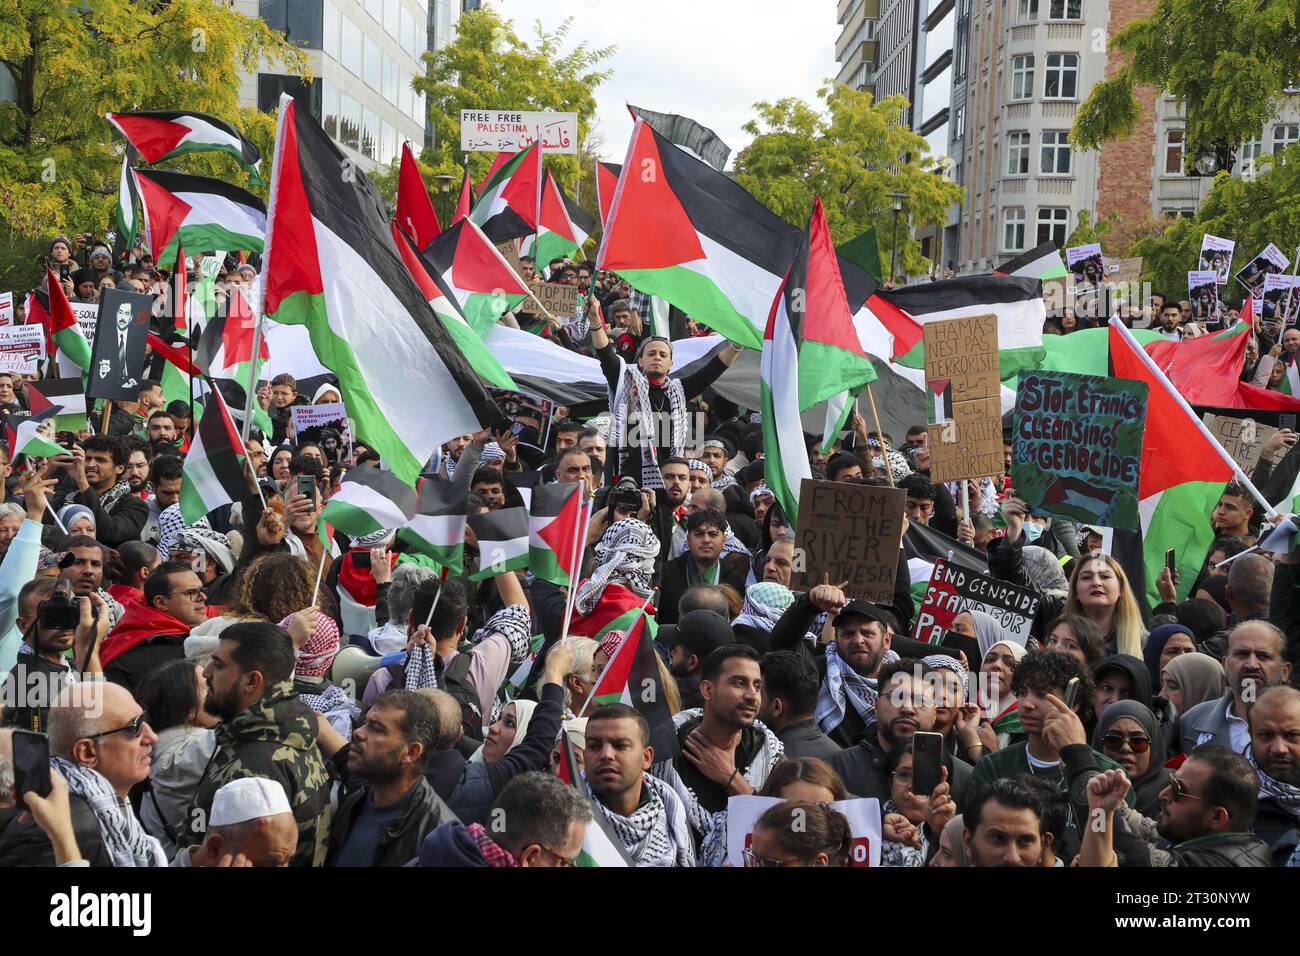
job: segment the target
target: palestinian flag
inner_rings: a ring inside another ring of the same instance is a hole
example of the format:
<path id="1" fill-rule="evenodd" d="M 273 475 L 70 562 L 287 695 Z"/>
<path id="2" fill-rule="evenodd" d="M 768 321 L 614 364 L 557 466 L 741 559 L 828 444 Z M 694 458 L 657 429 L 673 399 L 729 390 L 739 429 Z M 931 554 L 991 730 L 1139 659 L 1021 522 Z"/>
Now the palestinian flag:
<path id="1" fill-rule="evenodd" d="M 876 228 L 872 225 L 855 238 L 837 247 L 836 251 L 839 256 L 854 263 L 864 270 L 878 283 L 883 283 L 882 267 Z"/>
<path id="2" fill-rule="evenodd" d="M 462 184 L 453 216 L 452 224 L 457 223 L 468 217 L 474 202 L 474 193 L 467 165 L 463 175 Z"/>
<path id="3" fill-rule="evenodd" d="M 1067 277 L 1068 272 L 1057 245 L 1050 241 L 1044 243 L 1001 264 L 994 270 L 994 274 L 1042 280 Z"/>
<path id="4" fill-rule="evenodd" d="M 398 184 L 395 220 L 398 226 L 414 243 L 417 248 L 422 248 L 442 230 L 418 165 L 408 143 L 403 142 Z"/>
<path id="5" fill-rule="evenodd" d="M 454 575 L 463 572 L 463 562 L 468 486 L 459 482 L 424 479 L 420 485 L 415 513 L 408 524 L 399 530 L 398 536 L 416 551 L 431 558 Z"/>
<path id="6" fill-rule="evenodd" d="M 240 290 L 232 286 L 228 291 L 225 313 L 217 311 L 203 328 L 193 360 L 200 372 L 208 377 L 222 394 L 237 420 L 242 421 L 247 399 L 246 389 L 249 382 L 260 380 L 269 357 L 269 349 L 265 336 L 258 342 L 257 369 L 253 369 L 253 342 L 256 335 L 256 318 Z M 255 401 L 253 405 L 253 424 L 267 436 L 272 433 L 272 424 L 266 411 Z"/>
<path id="7" fill-rule="evenodd" d="M 125 148 L 119 182 L 119 194 L 115 215 L 117 233 L 113 258 L 118 258 L 132 245 L 131 241 L 136 232 L 138 221 L 136 212 L 139 200 L 132 168 L 139 160 L 138 153 L 128 141 Z"/>
<path id="8" fill-rule="evenodd" d="M 148 342 L 154 354 L 154 362 L 162 361 L 161 371 L 157 373 L 166 401 L 190 401 L 191 393 L 191 379 L 196 373 L 189 349 L 182 341 L 167 342 L 151 331 L 148 335 Z M 199 394 L 206 394 L 208 387 L 206 382 L 201 379 L 198 385 Z M 202 419 L 196 405 L 196 419 Z"/>
<path id="9" fill-rule="evenodd" d="M 178 243 L 200 250 L 262 250 L 267 228 L 267 211 L 261 200 L 245 190 L 216 179 L 160 170 L 135 169 L 134 173 L 141 202 L 146 243 L 157 261 L 169 260 L 176 254 Z"/>
<path id="10" fill-rule="evenodd" d="M 545 636 L 541 634 L 534 634 L 530 639 L 529 655 L 525 660 L 512 668 L 503 688 L 507 700 L 514 700 L 521 696 L 528 686 L 529 676 L 537 660 L 537 656 L 545 642 Z"/>
<path id="11" fill-rule="evenodd" d="M 485 336 L 497 323 L 503 313 L 517 307 L 529 294 L 529 289 L 496 247 L 472 220 L 464 219 L 454 224 L 420 249 L 419 257 L 430 274 L 440 274 L 443 282 L 471 327 L 479 336 Z"/>
<path id="12" fill-rule="evenodd" d="M 57 379 L 44 379 L 28 383 L 26 392 L 31 413 L 35 418 L 52 409 L 54 413 L 54 431 L 80 431 L 88 428 L 86 402 L 83 385 L 80 378 L 61 378 Z"/>
<path id="13" fill-rule="evenodd" d="M 179 503 L 186 525 L 192 525 L 216 509 L 244 498 L 250 493 L 244 470 L 245 451 L 237 429 L 225 404 L 218 393 L 210 399 L 211 403 L 199 424 L 192 443 L 185 457 Z"/>
<path id="14" fill-rule="evenodd" d="M 381 198 L 371 183 L 329 138 L 308 111 L 298 109 L 291 96 L 281 99 L 264 265 L 264 317 L 281 324 L 306 326 L 317 359 L 338 376 L 340 394 L 355 424 L 357 440 L 376 450 L 399 478 L 412 484 L 435 449 L 451 437 L 476 432 L 501 416 L 445 326 L 437 321 L 395 248 Z"/>
<path id="15" fill-rule="evenodd" d="M 1145 583 L 1132 582 L 1135 591 L 1145 594 L 1151 608 L 1160 602 L 1155 581 L 1164 564 L 1166 549 L 1174 549 L 1180 575 L 1179 600 L 1186 599 L 1215 537 L 1209 519 L 1226 483 L 1239 474 L 1239 469 L 1181 397 L 1155 363 L 1117 318 L 1109 326 L 1110 363 L 1114 377 L 1145 381 L 1149 387 L 1138 495 Z"/>
<path id="16" fill-rule="evenodd" d="M 394 474 L 371 465 L 350 469 L 345 475 L 337 490 L 326 502 L 320 518 L 334 528 L 354 538 L 385 530 L 401 529 L 409 524 L 417 508 L 417 492 Z"/>
<path id="17" fill-rule="evenodd" d="M 799 413 L 838 394 L 876 380 L 872 364 L 859 345 L 821 201 L 817 198 L 805 233 L 770 309 L 761 357 L 761 415 L 764 433 L 765 479 L 792 525 L 796 523 L 801 480 L 812 477 Z"/>
<path id="18" fill-rule="evenodd" d="M 54 419 L 56 410 L 48 407 L 45 411 L 20 418 L 7 414 L 4 417 L 6 442 L 11 461 L 21 455 L 44 458 L 55 457 L 67 454 L 67 450 L 58 445 L 52 438 L 47 437 L 39 431 L 41 425 Z"/>
<path id="19" fill-rule="evenodd" d="M 990 720 L 995 733 L 1019 734 L 1024 733 L 1024 729 L 1019 711 L 1019 704 L 1018 699 Z"/>
<path id="20" fill-rule="evenodd" d="M 554 259 L 567 257 L 579 253 L 594 227 L 594 222 L 590 216 L 566 196 L 548 168 L 546 174 L 542 197 L 540 221 L 531 253 L 536 263 L 548 263 Z"/>
<path id="21" fill-rule="evenodd" d="M 48 335 L 58 352 L 83 371 L 89 370 L 91 362 L 91 348 L 84 336 L 61 284 L 47 265 L 47 295 L 48 309 L 41 318 Z M 28 322 L 32 321 L 29 313 Z"/>
<path id="22" fill-rule="evenodd" d="M 514 380 L 517 391 L 563 405 L 573 406 L 591 402 L 608 402 L 608 389 L 597 360 L 562 347 L 547 338 L 499 324 L 492 327 L 485 336 L 485 344 Z"/>
<path id="23" fill-rule="evenodd" d="M 469 530 L 473 532 L 478 545 L 480 570 L 469 576 L 470 581 L 480 581 L 501 573 L 529 567 L 529 514 L 525 507 L 513 507 L 469 516 L 467 522 Z"/>
<path id="24" fill-rule="evenodd" d="M 988 574 L 988 564 L 984 553 L 968 547 L 955 539 L 927 526 L 914 522 L 909 522 L 902 538 L 903 556 L 908 565 L 910 589 L 915 611 L 919 611 L 932 576 L 935 562 L 941 559 L 965 567 L 982 574 Z"/>
<path id="25" fill-rule="evenodd" d="M 583 844 L 575 866 L 587 868 L 602 867 L 635 867 L 634 863 L 620 840 L 613 831 L 601 808 L 592 801 L 592 819 L 586 824 Z M 570 741 L 568 731 L 562 726 L 559 743 L 560 753 L 559 779 L 578 789 L 587 799 L 591 799 L 586 790 L 584 776 Z"/>
<path id="26" fill-rule="evenodd" d="M 585 484 L 581 482 L 555 482 L 536 487 L 532 494 L 529 524 L 529 568 L 535 576 L 559 586 L 570 586 L 571 574 L 578 565 L 585 543 L 581 537 L 582 527 L 585 523 Z"/>
<path id="27" fill-rule="evenodd" d="M 666 140 L 639 118 L 635 126 L 597 256 L 597 267 L 614 271 L 641 292 L 660 297 L 735 342 L 760 350 L 762 346 L 765 321 L 804 232 L 781 219 L 726 175 Z M 865 352 L 891 358 L 894 338 L 900 339 L 904 352 L 919 335 L 919 328 L 894 308 L 875 316 L 875 284 L 863 269 L 846 260 L 839 263 L 847 297 L 856 320 L 873 328 L 897 321 L 902 326 L 879 336 L 887 352 L 872 351 L 864 331 L 858 331 Z M 657 169 L 658 176 L 641 176 L 641 169 Z"/>
<path id="28" fill-rule="evenodd" d="M 1039 368 L 1045 355 L 1042 328 L 1046 315 L 1038 280 L 1027 278 L 985 275 L 930 282 L 877 293 L 877 298 L 894 307 L 922 326 L 929 322 L 954 318 L 993 315 L 997 318 L 1000 379 L 1004 381 L 1015 376 L 1020 368 Z M 919 338 L 898 361 L 903 366 L 924 369 L 923 341 Z"/>
<path id="29" fill-rule="evenodd" d="M 483 185 L 480 195 L 469 216 L 494 243 L 529 235 L 537 231 L 543 181 L 543 170 L 541 144 L 535 143 L 527 149 L 516 154 L 497 169 Z"/>
<path id="30" fill-rule="evenodd" d="M 585 716 L 601 704 L 622 703 L 637 709 L 649 722 L 651 731 L 649 744 L 654 748 L 656 762 L 675 759 L 679 749 L 672 718 L 663 689 L 652 640 L 646 626 L 647 615 L 643 609 L 622 639 L 577 716 Z"/>
<path id="31" fill-rule="evenodd" d="M 183 246 L 178 246 L 175 268 L 171 277 L 168 306 L 171 314 L 172 326 L 182 337 L 188 337 L 188 324 L 189 302 L 188 288 L 189 280 L 188 262 Z"/>
<path id="32" fill-rule="evenodd" d="M 606 587 L 596 605 L 589 614 L 573 616 L 569 632 L 571 636 L 589 637 L 599 642 L 610 631 L 626 632 L 644 613 L 651 638 L 657 638 L 659 624 L 655 621 L 656 609 L 651 602 L 621 584 L 611 584 Z"/>
<path id="33" fill-rule="evenodd" d="M 465 359 L 487 384 L 507 390 L 515 390 L 515 383 L 484 343 L 481 336 L 470 326 L 448 287 L 436 270 L 430 270 L 421 260 L 405 235 L 394 221 L 391 225 L 394 243 L 403 262 L 432 309 L 449 333 Z"/>
<path id="34" fill-rule="evenodd" d="M 596 182 L 598 210 L 602 227 L 607 223 L 617 185 L 622 169 L 622 165 L 597 161 L 596 166 Z"/>
<path id="35" fill-rule="evenodd" d="M 628 104 L 628 110 L 634 120 L 642 119 L 668 141 L 719 171 L 724 171 L 731 149 L 714 132 L 691 118 L 677 114 L 668 114 L 646 109 Z"/>
<path id="36" fill-rule="evenodd" d="M 262 183 L 259 170 L 260 150 L 228 123 L 206 114 L 180 110 L 165 110 L 128 113 L 108 113 L 107 119 L 139 153 L 145 163 L 154 164 L 187 154 L 206 151 L 228 152 L 250 175 L 258 186 Z"/>

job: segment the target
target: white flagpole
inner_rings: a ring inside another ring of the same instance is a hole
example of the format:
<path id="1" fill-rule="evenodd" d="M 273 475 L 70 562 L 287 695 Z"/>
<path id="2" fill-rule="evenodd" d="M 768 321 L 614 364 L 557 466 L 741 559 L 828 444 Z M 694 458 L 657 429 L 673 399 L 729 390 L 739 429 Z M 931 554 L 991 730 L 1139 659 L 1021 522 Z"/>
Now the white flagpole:
<path id="1" fill-rule="evenodd" d="M 329 549 L 322 544 L 322 556 L 318 566 L 318 572 L 316 577 L 310 606 L 315 608 L 323 575 L 324 564 L 329 554 Z"/>
<path id="2" fill-rule="evenodd" d="M 1151 357 L 1145 351 L 1117 317 L 1109 320 L 1110 327 L 1118 332 L 1138 356 L 1146 368 L 1170 393 L 1206 440 L 1210 442 L 1225 463 L 1231 467 L 1236 481 L 1244 487 L 1263 506 L 1266 516 L 1273 521 L 1279 521 L 1281 516 L 1262 495 L 1191 408 L 1185 399 Z"/>

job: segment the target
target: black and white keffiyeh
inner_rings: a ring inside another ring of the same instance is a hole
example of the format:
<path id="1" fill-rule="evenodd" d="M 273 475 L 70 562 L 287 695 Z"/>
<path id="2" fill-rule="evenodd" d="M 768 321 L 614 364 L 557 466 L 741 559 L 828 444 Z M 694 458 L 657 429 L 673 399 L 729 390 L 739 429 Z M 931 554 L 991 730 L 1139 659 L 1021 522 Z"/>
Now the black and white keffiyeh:
<path id="1" fill-rule="evenodd" d="M 824 733 L 829 733 L 843 722 L 848 706 L 852 706 L 866 724 L 874 720 L 874 704 L 877 694 L 877 680 L 858 673 L 840 657 L 835 641 L 831 641 L 825 647 L 826 676 L 820 688 L 815 718 Z M 899 658 L 893 650 L 887 650 L 882 661 L 886 663 Z"/>
<path id="2" fill-rule="evenodd" d="M 741 612 L 732 622 L 733 626 L 749 626 L 770 633 L 785 612 L 794 602 L 794 593 L 777 582 L 757 582 L 747 587 Z"/>
<path id="3" fill-rule="evenodd" d="M 99 504 L 104 511 L 110 514 L 117 503 L 130 494 L 130 487 L 128 481 L 122 480 L 117 483 L 102 495 L 98 496 Z M 75 491 L 67 496 L 66 503 L 74 503 L 85 504 L 81 497 L 83 492 Z"/>
<path id="4" fill-rule="evenodd" d="M 112 861 L 114 867 L 167 867 L 167 859 L 161 843 L 147 832 L 136 818 L 129 802 L 118 797 L 105 777 L 98 772 L 60 756 L 51 758 L 51 764 L 67 781 L 69 791 L 83 799 L 94 813 L 105 849 Z"/>
<path id="5" fill-rule="evenodd" d="M 321 694 L 300 693 L 299 698 L 314 712 L 322 714 L 339 733 L 347 739 L 351 737 L 352 725 L 361 714 L 361 710 L 348 694 L 335 684 L 327 684 Z"/>
<path id="6" fill-rule="evenodd" d="M 642 470 L 641 485 L 646 488 L 660 489 L 664 487 L 656 458 L 657 450 L 654 438 L 657 430 L 653 425 L 659 421 L 650 399 L 651 384 L 638 366 L 625 364 L 618 388 L 610 402 L 611 416 L 608 442 L 618 450 L 618 474 L 626 476 L 626 460 L 630 451 L 628 444 L 628 425 L 632 410 L 636 412 L 639 428 Z M 670 456 L 682 456 L 689 431 L 689 421 L 685 393 L 680 380 L 669 376 L 663 386 L 668 402 L 671 435 L 669 445 Z M 635 399 L 635 410 L 631 407 Z"/>
<path id="7" fill-rule="evenodd" d="M 532 621 L 528 608 L 522 605 L 514 604 L 502 608 L 491 616 L 486 623 L 475 632 L 470 641 L 474 646 L 497 632 L 506 637 L 511 649 L 511 664 L 519 664 L 529 657 L 532 628 Z"/>
<path id="8" fill-rule="evenodd" d="M 717 490 L 724 491 L 729 488 L 738 487 L 737 482 L 734 476 L 724 472 L 721 478 L 712 479 L 711 487 Z"/>
<path id="9" fill-rule="evenodd" d="M 660 551 L 659 539 L 648 525 L 636 518 L 624 518 L 616 522 L 607 529 L 594 549 L 600 563 L 588 580 L 580 585 L 575 600 L 575 607 L 580 614 L 590 614 L 610 581 L 619 581 L 637 594 L 648 595 L 653 588 L 654 562 Z"/>
<path id="10" fill-rule="evenodd" d="M 405 665 L 404 682 L 404 690 L 414 690 L 438 687 L 436 666 L 434 660 L 434 650 L 428 643 L 420 643 L 408 654 Z"/>
<path id="11" fill-rule="evenodd" d="M 588 785 L 588 793 L 594 805 L 603 813 L 611 828 L 638 867 L 693 867 L 695 863 L 694 844 L 683 803 L 669 784 L 649 774 L 643 774 L 644 802 L 629 816 L 625 817 L 611 811 L 601 802 Z"/>
<path id="12" fill-rule="evenodd" d="M 1256 772 L 1259 780 L 1259 799 L 1270 798 L 1276 806 L 1288 815 L 1295 821 L 1300 822 L 1300 788 L 1286 783 L 1271 776 L 1259 766 L 1253 753 L 1253 747 L 1248 745 L 1244 755 Z"/>

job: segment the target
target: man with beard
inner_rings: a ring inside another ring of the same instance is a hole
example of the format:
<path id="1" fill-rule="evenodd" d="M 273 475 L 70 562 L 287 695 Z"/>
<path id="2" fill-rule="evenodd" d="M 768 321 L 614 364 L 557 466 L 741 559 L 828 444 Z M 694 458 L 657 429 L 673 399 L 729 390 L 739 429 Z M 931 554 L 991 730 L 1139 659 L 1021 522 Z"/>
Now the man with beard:
<path id="1" fill-rule="evenodd" d="M 678 512 L 684 510 L 689 493 L 691 472 L 687 460 L 680 457 L 670 457 L 660 461 L 660 473 L 664 487 L 657 490 L 643 489 L 643 507 L 638 517 L 653 528 L 661 544 L 658 562 L 660 566 L 672 556 L 673 534 L 678 522 Z"/>
<path id="2" fill-rule="evenodd" d="M 130 603 L 120 623 L 109 635 L 100 651 L 106 679 L 122 685 L 134 693 L 145 675 L 170 661 L 184 658 L 184 639 L 207 619 L 206 600 L 202 581 L 187 562 L 169 561 L 161 564 L 144 580 L 143 601 Z"/>
<path id="3" fill-rule="evenodd" d="M 65 552 L 59 564 L 59 578 L 70 580 L 75 595 L 79 597 L 95 594 L 101 598 L 107 607 L 109 629 L 114 628 L 122 618 L 125 608 L 102 587 L 104 566 L 104 546 L 96 539 L 83 535 L 75 535 L 66 539 L 64 546 Z"/>
<path id="4" fill-rule="evenodd" d="M 1300 690 L 1287 686 L 1276 686 L 1264 691 L 1248 713 L 1252 741 L 1245 755 L 1258 774 L 1260 783 L 1257 817 L 1253 833 L 1269 845 L 1274 866 L 1285 866 L 1296 851 L 1300 824 Z"/>
<path id="5" fill-rule="evenodd" d="M 132 436 L 124 440 L 127 450 L 127 463 L 122 476 L 127 482 L 132 495 L 143 500 L 147 499 L 149 494 L 149 474 L 150 470 L 149 447 L 142 439 Z"/>
<path id="6" fill-rule="evenodd" d="M 727 849 L 714 831 L 716 815 L 725 810 L 730 796 L 755 794 L 763 788 L 770 773 L 782 755 L 782 744 L 757 718 L 762 694 L 760 655 L 747 645 L 730 644 L 713 652 L 705 661 L 700 687 L 704 708 L 681 710 L 673 718 L 681 752 L 673 761 L 657 764 L 654 768 L 673 788 L 686 807 L 687 818 L 697 841 L 702 841 L 699 866 L 720 865 Z"/>
<path id="7" fill-rule="evenodd" d="M 1182 715 L 1179 725 L 1183 752 L 1190 753 L 1195 747 L 1209 743 L 1224 745 L 1235 753 L 1243 753 L 1250 741 L 1250 730 L 1246 719 L 1248 711 L 1266 688 L 1286 683 L 1290 675 L 1292 665 L 1284 659 L 1285 639 L 1280 629 L 1264 621 L 1248 621 L 1237 626 L 1228 635 L 1226 655 L 1223 662 L 1230 690 L 1222 697 L 1193 706 Z"/>
<path id="8" fill-rule="evenodd" d="M 214 794 L 228 781 L 257 775 L 278 781 L 288 794 L 300 835 L 291 866 L 323 865 L 330 819 L 329 780 L 317 742 L 316 714 L 292 691 L 295 651 L 288 633 L 268 622 L 244 621 L 228 626 L 203 673 L 208 689 L 203 709 L 224 721 L 216 730 L 215 751 L 196 790 L 186 818 L 190 823 L 178 837 L 179 849 L 203 842 Z"/>
<path id="9" fill-rule="evenodd" d="M 648 773 L 654 761 L 654 749 L 649 745 L 650 728 L 646 718 L 634 708 L 620 703 L 599 706 L 587 718 L 583 765 L 588 791 L 598 812 L 603 812 L 612 830 L 638 867 L 695 866 L 694 844 L 683 803 L 668 784 Z"/>
<path id="10" fill-rule="evenodd" d="M 364 723 L 353 731 L 347 762 L 348 776 L 365 782 L 342 799 L 332 824 L 326 865 L 343 867 L 400 866 L 416 856 L 425 836 L 439 825 L 456 818 L 423 774 L 429 757 L 433 751 L 440 726 L 436 703 L 415 691 L 396 689 L 383 692 L 367 712 Z"/>
<path id="11" fill-rule="evenodd" d="M 114 547 L 126 541 L 139 539 L 147 519 L 148 510 L 144 503 L 132 494 L 129 484 L 121 478 L 127 462 L 127 450 L 119 438 L 97 434 L 70 449 L 70 459 L 62 457 L 56 461 L 67 464 L 67 473 L 76 487 L 59 506 L 76 503 L 87 507 L 93 512 L 98 539 L 108 547 Z"/>
<path id="12" fill-rule="evenodd" d="M 977 867 L 1039 867 L 1044 851 L 1042 807 L 1036 794 L 1018 781 L 1001 779 L 995 781 L 978 795 L 962 814 L 965 852 L 969 865 Z"/>
<path id="13" fill-rule="evenodd" d="M 728 529 L 727 519 L 720 511 L 707 510 L 687 516 L 687 552 L 664 565 L 660 583 L 660 603 L 657 619 L 660 625 L 677 622 L 679 597 L 689 588 L 700 584 L 729 585 L 742 594 L 745 588 L 745 562 L 734 563 L 723 560 L 724 545 Z"/>

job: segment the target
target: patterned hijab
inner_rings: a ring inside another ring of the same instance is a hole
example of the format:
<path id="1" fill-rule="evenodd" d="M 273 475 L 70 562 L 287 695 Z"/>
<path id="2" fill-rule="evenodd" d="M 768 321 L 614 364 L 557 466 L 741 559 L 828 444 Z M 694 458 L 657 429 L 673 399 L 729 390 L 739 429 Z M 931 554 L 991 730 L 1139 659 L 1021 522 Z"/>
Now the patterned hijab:
<path id="1" fill-rule="evenodd" d="M 770 633 L 783 614 L 794 602 L 794 594 L 790 589 L 776 582 L 758 582 L 747 587 L 741 613 L 732 621 L 733 626 L 748 626 Z"/>
<path id="2" fill-rule="evenodd" d="M 315 614 L 315 627 L 312 635 L 296 653 L 295 673 L 303 676 L 320 677 L 327 673 L 339 649 L 340 641 L 340 633 L 337 625 L 332 618 L 318 610 Z M 287 630 L 295 615 L 289 615 L 280 622 L 279 626 Z"/>

